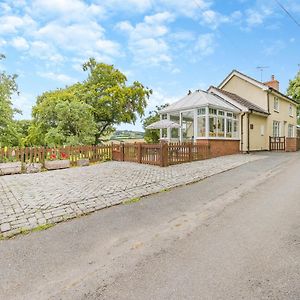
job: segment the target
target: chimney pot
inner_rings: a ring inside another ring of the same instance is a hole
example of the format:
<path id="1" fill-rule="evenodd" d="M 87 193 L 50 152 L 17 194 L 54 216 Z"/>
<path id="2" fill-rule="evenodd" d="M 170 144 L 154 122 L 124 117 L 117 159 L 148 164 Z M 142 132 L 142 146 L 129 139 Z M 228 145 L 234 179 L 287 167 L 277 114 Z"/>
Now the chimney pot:
<path id="1" fill-rule="evenodd" d="M 265 82 L 264 84 L 279 91 L 279 81 L 275 79 L 275 75 L 272 75 L 271 77 L 271 81 Z"/>

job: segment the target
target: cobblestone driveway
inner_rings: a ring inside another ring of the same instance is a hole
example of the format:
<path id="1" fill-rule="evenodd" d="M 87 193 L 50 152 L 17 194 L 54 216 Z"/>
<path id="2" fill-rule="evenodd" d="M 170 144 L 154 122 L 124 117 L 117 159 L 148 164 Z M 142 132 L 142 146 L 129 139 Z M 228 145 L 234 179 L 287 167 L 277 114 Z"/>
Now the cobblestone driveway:
<path id="1" fill-rule="evenodd" d="M 6 236 L 12 235 L 26 229 L 31 229 L 41 225 L 58 222 L 121 203 L 125 200 L 146 195 L 173 187 L 193 182 L 238 166 L 251 161 L 262 158 L 262 156 L 248 155 L 233 155 L 224 157 L 172 166 L 166 168 L 123 162 L 108 162 L 88 167 L 70 169 L 33 174 L 26 174 L 0 177 L 0 232 Z"/>

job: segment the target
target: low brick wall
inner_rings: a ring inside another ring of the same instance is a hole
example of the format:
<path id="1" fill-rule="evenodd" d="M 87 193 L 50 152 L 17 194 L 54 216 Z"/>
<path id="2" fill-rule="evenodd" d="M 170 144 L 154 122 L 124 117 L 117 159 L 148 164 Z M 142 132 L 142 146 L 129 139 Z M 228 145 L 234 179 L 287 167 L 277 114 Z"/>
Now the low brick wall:
<path id="1" fill-rule="evenodd" d="M 296 138 L 286 138 L 286 152 L 296 152 L 298 149 L 298 139 Z"/>
<path id="2" fill-rule="evenodd" d="M 203 145 L 207 145 L 210 147 L 210 151 L 211 157 L 215 157 L 227 155 L 236 154 L 240 152 L 239 148 L 240 142 L 239 140 L 226 140 L 220 139 L 216 140 L 212 139 L 203 139 L 201 140 L 197 140 L 197 144 Z"/>

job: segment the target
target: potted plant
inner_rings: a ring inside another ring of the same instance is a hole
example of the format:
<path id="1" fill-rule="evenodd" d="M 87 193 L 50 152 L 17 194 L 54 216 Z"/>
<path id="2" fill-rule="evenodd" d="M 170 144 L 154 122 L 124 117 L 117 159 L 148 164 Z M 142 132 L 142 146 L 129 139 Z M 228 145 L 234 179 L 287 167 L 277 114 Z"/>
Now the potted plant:
<path id="1" fill-rule="evenodd" d="M 53 170 L 69 168 L 70 166 L 70 162 L 68 154 L 64 153 L 66 152 L 62 152 L 56 153 L 55 151 L 51 151 L 53 152 L 49 155 L 48 154 L 46 161 L 45 159 L 44 167 L 48 170 Z"/>
<path id="2" fill-rule="evenodd" d="M 22 172 L 22 164 L 20 161 L 16 161 L 16 155 L 14 150 L 13 150 L 10 157 L 2 156 L 4 157 L 0 158 L 0 175 L 19 174 Z"/>

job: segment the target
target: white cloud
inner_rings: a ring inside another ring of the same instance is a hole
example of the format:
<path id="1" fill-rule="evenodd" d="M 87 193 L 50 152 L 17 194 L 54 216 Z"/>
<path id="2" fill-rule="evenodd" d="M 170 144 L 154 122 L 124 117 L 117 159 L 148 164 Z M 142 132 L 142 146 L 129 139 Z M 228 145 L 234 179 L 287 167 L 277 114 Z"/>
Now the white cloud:
<path id="1" fill-rule="evenodd" d="M 129 50 L 133 55 L 135 63 L 142 64 L 147 64 L 156 65 L 160 63 L 170 63 L 172 60 L 168 45 L 164 37 L 169 33 L 169 29 L 167 24 L 174 21 L 174 15 L 168 12 L 163 12 L 148 16 L 145 16 L 143 22 L 139 23 L 134 26 L 128 21 L 118 23 L 116 28 L 128 34 L 129 38 Z"/>
<path id="2" fill-rule="evenodd" d="M 29 45 L 25 38 L 21 37 L 15 37 L 17 38 L 13 38 L 11 42 L 11 45 L 18 50 L 27 50 L 29 49 Z"/>
<path id="3" fill-rule="evenodd" d="M 213 54 L 216 46 L 215 37 L 214 39 L 214 34 L 210 33 L 205 34 L 199 35 L 194 47 L 195 57 L 193 58 L 197 59 L 197 57 L 199 58 Z"/>
<path id="4" fill-rule="evenodd" d="M 64 57 L 59 53 L 58 52 L 55 47 L 52 46 L 52 45 L 42 41 L 35 41 L 30 43 L 30 48 L 29 55 L 35 58 L 36 58 L 49 61 L 56 64 L 58 63 L 62 63 L 64 61 Z"/>
<path id="5" fill-rule="evenodd" d="M 225 23 L 230 23 L 238 21 L 241 18 L 242 14 L 240 11 L 236 11 L 232 13 L 229 15 L 223 15 L 218 12 L 215 11 L 210 9 L 211 10 L 207 10 L 203 11 L 202 16 L 201 23 L 209 26 L 214 29 Z"/>
<path id="6" fill-rule="evenodd" d="M 249 28 L 257 26 L 263 24 L 267 18 L 273 14 L 273 7 L 269 6 L 261 5 L 254 8 L 246 10 L 246 21 L 247 25 Z"/>
<path id="7" fill-rule="evenodd" d="M 0 16 L 0 34 L 14 34 L 18 32 L 20 30 L 24 28 L 29 28 L 35 26 L 35 22 L 30 16 L 26 15 L 22 17 L 17 16 L 13 15 L 2 15 L 4 16 Z"/>
<path id="8" fill-rule="evenodd" d="M 32 0 L 31 6 L 27 7 L 27 11 L 31 14 L 37 17 L 42 18 L 40 17 L 55 19 L 61 19 L 62 22 L 78 21 L 86 19 L 90 20 L 91 18 L 95 17 L 99 18 L 104 16 L 105 12 L 104 8 L 102 6 L 93 4 L 87 4 L 86 2 L 79 0 Z"/>
<path id="9" fill-rule="evenodd" d="M 51 79 L 51 80 L 60 82 L 66 84 L 72 84 L 78 81 L 78 80 L 65 74 L 60 73 L 48 72 L 37 72 L 37 75 L 44 78 Z"/>

